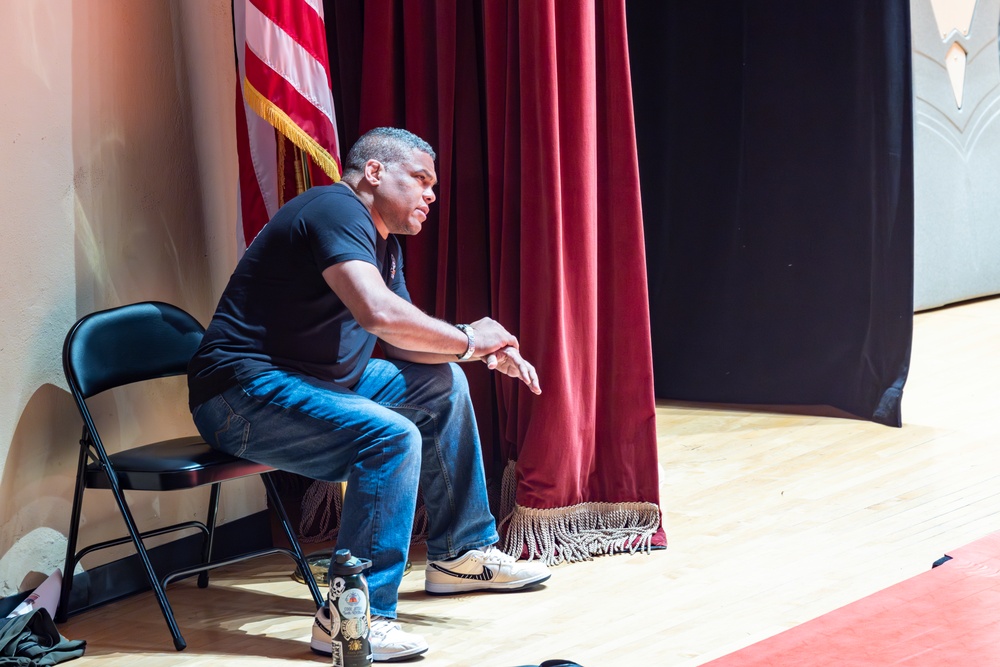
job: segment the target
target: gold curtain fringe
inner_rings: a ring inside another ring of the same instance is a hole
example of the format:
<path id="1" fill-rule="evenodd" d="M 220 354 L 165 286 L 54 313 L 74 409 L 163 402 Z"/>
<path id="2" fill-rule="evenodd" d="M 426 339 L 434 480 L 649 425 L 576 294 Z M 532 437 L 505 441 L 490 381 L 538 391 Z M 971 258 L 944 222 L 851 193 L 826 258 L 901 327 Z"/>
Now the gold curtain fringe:
<path id="1" fill-rule="evenodd" d="M 621 553 L 650 552 L 652 538 L 659 526 L 660 518 L 659 508 L 654 503 L 636 502 L 611 503 L 605 502 L 592 502 L 552 509 L 534 509 L 517 505 L 515 500 L 516 484 L 516 462 L 511 461 L 504 470 L 500 498 L 501 533 L 505 534 L 504 551 L 519 558 L 526 551 L 529 559 L 537 559 L 547 564 L 591 560 L 594 556 Z M 306 489 L 301 499 L 300 540 L 304 543 L 321 543 L 335 540 L 339 530 L 343 502 L 341 484 L 316 480 Z M 426 541 L 428 526 L 426 507 L 419 501 L 414 521 L 411 542 L 418 544 Z"/>
<path id="2" fill-rule="evenodd" d="M 501 527 L 514 512 L 516 507 L 516 491 L 517 487 L 516 472 L 516 460 L 509 460 L 502 474 L 500 488 L 499 515 Z"/>
<path id="3" fill-rule="evenodd" d="M 429 532 L 429 519 L 426 507 L 418 495 L 418 500 L 411 537 L 411 544 L 422 544 L 426 543 Z"/>
<path id="4" fill-rule="evenodd" d="M 526 551 L 528 559 L 537 559 L 549 565 L 590 560 L 595 556 L 617 553 L 650 552 L 653 536 L 659 527 L 660 513 L 657 504 L 642 502 L 588 502 L 566 507 L 547 509 L 536 509 L 524 507 L 510 501 L 513 494 L 509 487 L 516 487 L 513 461 L 505 468 L 501 496 L 501 509 L 508 505 L 513 508 L 507 513 L 502 512 L 501 531 L 505 533 L 504 551 L 518 558 Z"/>
<path id="5" fill-rule="evenodd" d="M 326 149 L 322 146 L 311 136 L 299 127 L 288 115 L 260 93 L 248 80 L 244 79 L 243 85 L 245 101 L 255 112 L 284 135 L 288 137 L 295 145 L 307 153 L 320 168 L 335 182 L 339 181 L 341 177 L 336 161 Z"/>
<path id="6" fill-rule="evenodd" d="M 339 530 L 343 500 L 340 483 L 316 480 L 304 492 L 301 502 L 301 515 L 298 534 L 301 542 L 306 543 L 317 543 L 331 541 L 335 538 Z"/>
<path id="7" fill-rule="evenodd" d="M 304 492 L 300 503 L 301 511 L 298 533 L 301 543 L 318 543 L 335 541 L 341 525 L 341 517 L 343 506 L 343 483 L 315 480 Z M 429 520 L 425 506 L 419 496 L 411 537 L 411 544 L 421 544 L 427 541 L 429 527 Z"/>

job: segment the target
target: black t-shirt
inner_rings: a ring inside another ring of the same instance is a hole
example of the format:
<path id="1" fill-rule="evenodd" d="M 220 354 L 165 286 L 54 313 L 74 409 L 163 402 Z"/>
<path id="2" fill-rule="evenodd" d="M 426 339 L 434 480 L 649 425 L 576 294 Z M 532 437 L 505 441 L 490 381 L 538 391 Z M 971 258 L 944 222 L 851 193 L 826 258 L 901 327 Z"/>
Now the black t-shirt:
<path id="1" fill-rule="evenodd" d="M 357 259 L 375 265 L 392 291 L 409 301 L 402 270 L 400 242 L 392 235 L 382 240 L 368 211 L 345 184 L 314 187 L 284 205 L 249 246 L 230 279 L 201 344 L 189 365 L 189 398 L 192 408 L 234 385 L 237 371 L 277 368 L 294 370 L 350 388 L 358 381 L 371 355 L 377 338 L 364 330 L 322 277 L 322 271 L 335 263 Z"/>

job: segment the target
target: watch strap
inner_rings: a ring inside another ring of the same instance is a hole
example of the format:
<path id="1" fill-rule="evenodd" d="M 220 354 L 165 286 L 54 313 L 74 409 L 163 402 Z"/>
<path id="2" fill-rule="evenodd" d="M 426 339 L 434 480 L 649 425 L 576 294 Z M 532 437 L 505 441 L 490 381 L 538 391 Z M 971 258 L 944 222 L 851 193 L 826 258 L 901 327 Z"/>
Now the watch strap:
<path id="1" fill-rule="evenodd" d="M 473 327 L 467 324 L 458 324 L 454 325 L 461 330 L 467 335 L 468 341 L 468 346 L 466 350 L 463 354 L 457 356 L 459 360 L 466 360 L 471 359 L 476 350 L 475 341 L 475 335 Z"/>

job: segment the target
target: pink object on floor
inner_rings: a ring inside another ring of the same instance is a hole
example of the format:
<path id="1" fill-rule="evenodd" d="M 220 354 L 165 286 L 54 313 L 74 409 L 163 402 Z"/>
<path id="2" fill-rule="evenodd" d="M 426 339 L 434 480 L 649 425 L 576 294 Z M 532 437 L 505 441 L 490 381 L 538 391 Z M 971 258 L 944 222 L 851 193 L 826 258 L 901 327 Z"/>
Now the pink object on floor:
<path id="1" fill-rule="evenodd" d="M 1000 533 L 996 533 L 949 553 L 953 558 L 938 567 L 729 655 L 708 663 L 712 667 L 774 666 L 847 667 L 902 665 L 909 667 L 942 667 L 948 665 L 1000 665 Z"/>

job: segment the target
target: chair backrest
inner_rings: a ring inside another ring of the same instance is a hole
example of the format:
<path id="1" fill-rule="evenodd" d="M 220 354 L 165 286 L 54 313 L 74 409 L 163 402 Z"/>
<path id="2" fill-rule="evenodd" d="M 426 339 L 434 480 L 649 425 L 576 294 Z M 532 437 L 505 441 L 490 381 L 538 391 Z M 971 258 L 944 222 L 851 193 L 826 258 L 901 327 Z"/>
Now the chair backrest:
<path id="1" fill-rule="evenodd" d="M 134 382 L 177 375 L 186 373 L 188 363 L 201 341 L 205 330 L 198 321 L 180 308 L 162 302 L 143 302 L 97 312 L 81 318 L 68 333 L 63 346 L 63 366 L 71 391 L 85 399 L 106 390 Z"/>

